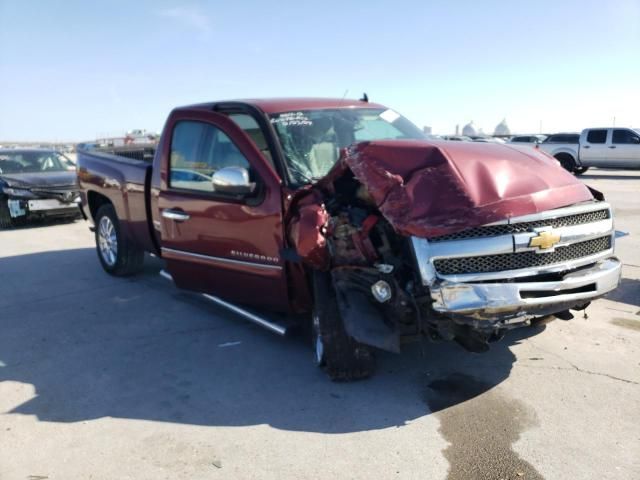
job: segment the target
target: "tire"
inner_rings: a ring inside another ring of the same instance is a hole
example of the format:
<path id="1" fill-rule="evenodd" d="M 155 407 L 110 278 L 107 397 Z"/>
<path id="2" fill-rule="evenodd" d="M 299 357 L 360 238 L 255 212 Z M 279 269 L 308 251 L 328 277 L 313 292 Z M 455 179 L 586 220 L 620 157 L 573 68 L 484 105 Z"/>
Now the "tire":
<path id="1" fill-rule="evenodd" d="M 114 208 L 111 204 L 104 204 L 98 210 L 95 217 L 95 237 L 97 254 L 101 264 L 105 271 L 110 274 L 116 276 L 128 276 L 136 274 L 142 270 L 144 259 L 144 251 L 136 247 L 122 234 L 119 221 Z"/>
<path id="2" fill-rule="evenodd" d="M 375 372 L 375 359 L 372 348 L 357 342 L 347 335 L 340 315 L 334 290 L 329 274 L 321 272 L 313 272 L 314 307 L 312 317 L 312 344 L 314 351 L 316 364 L 325 371 L 332 381 L 353 381 L 370 377 Z"/>
<path id="3" fill-rule="evenodd" d="M 574 158 L 570 155 L 565 153 L 561 153 L 555 156 L 555 157 L 560 163 L 563 168 L 571 173 L 575 173 L 577 168 L 576 162 Z"/>
<path id="4" fill-rule="evenodd" d="M 589 169 L 589 167 L 577 167 L 574 171 L 575 175 L 580 175 L 586 173 Z"/>
<path id="5" fill-rule="evenodd" d="M 8 204 L 6 199 L 0 199 L 0 229 L 7 229 L 12 227 L 13 225 L 12 219 L 9 210 Z"/>

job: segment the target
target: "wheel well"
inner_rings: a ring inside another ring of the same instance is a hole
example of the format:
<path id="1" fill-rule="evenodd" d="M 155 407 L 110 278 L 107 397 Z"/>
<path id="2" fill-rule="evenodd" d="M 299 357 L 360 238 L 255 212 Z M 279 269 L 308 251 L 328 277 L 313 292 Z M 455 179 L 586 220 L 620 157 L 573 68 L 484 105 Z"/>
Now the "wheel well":
<path id="1" fill-rule="evenodd" d="M 103 205 L 112 203 L 107 197 L 99 193 L 93 191 L 89 191 L 87 196 L 89 209 L 91 214 L 92 219 L 94 220 L 97 212 L 99 208 Z"/>
<path id="2" fill-rule="evenodd" d="M 570 160 L 574 162 L 575 164 L 575 158 L 570 154 L 565 152 L 561 152 L 556 154 L 553 157 L 559 160 Z"/>

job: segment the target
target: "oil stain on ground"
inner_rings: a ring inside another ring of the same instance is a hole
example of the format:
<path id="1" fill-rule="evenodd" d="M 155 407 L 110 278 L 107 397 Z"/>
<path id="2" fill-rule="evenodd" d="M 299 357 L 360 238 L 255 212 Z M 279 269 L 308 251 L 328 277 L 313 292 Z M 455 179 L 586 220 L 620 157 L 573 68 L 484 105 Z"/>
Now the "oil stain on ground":
<path id="1" fill-rule="evenodd" d="M 445 449 L 444 454 L 450 465 L 448 480 L 476 480 L 544 479 L 533 466 L 521 458 L 511 447 L 519 439 L 521 432 L 535 425 L 535 413 L 518 400 L 506 398 L 491 389 L 492 385 L 480 381 L 471 376 L 456 373 L 429 383 L 427 402 L 432 412 L 437 412 L 440 422 L 440 432 L 450 445 Z"/>
<path id="2" fill-rule="evenodd" d="M 611 320 L 611 323 L 617 326 L 625 328 L 632 330 L 640 331 L 640 321 L 626 318 L 617 317 Z"/>

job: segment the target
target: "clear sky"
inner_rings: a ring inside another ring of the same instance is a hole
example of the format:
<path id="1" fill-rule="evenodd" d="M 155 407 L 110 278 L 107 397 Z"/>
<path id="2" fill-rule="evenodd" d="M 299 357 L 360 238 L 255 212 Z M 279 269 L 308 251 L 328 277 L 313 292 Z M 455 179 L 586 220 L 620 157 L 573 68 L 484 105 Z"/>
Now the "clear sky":
<path id="1" fill-rule="evenodd" d="M 159 131 L 170 109 L 178 105 L 222 99 L 265 96 L 321 96 L 358 98 L 364 90 L 372 100 L 393 107 L 420 126 L 431 125 L 436 133 L 451 133 L 471 120 L 490 134 L 504 116 L 514 132 L 575 131 L 586 127 L 611 125 L 640 127 L 640 0 L 578 1 L 396 1 L 356 0 L 201 1 L 0 0 L 0 140 L 81 140 L 103 135 L 120 135 L 133 127 Z"/>

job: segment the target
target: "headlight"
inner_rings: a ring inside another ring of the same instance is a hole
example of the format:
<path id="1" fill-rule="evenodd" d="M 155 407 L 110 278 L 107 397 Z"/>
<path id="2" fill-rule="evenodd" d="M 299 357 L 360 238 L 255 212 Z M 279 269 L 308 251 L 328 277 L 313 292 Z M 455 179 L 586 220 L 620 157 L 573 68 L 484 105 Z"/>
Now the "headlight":
<path id="1" fill-rule="evenodd" d="M 371 286 L 371 291 L 374 297 L 378 302 L 382 303 L 386 302 L 391 299 L 392 295 L 392 290 L 390 286 L 387 282 L 383 280 L 379 280 Z"/>
<path id="2" fill-rule="evenodd" d="M 31 191 L 24 189 L 15 188 L 9 187 L 2 187 L 2 190 L 4 194 L 16 197 L 31 198 L 35 198 L 35 196 Z"/>

